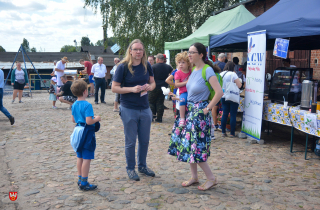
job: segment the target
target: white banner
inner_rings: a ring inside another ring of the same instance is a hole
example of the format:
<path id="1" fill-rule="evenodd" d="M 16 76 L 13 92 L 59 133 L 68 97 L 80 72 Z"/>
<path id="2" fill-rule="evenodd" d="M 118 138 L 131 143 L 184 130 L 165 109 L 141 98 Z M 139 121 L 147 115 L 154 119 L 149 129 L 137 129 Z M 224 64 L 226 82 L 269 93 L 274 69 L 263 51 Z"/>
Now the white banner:
<path id="1" fill-rule="evenodd" d="M 266 49 L 266 31 L 258 31 L 249 33 L 248 34 L 248 48 L 246 77 L 245 98 L 243 117 L 242 128 L 241 130 L 248 135 L 260 141 L 261 133 L 261 128 L 263 108 L 265 73 Z"/>

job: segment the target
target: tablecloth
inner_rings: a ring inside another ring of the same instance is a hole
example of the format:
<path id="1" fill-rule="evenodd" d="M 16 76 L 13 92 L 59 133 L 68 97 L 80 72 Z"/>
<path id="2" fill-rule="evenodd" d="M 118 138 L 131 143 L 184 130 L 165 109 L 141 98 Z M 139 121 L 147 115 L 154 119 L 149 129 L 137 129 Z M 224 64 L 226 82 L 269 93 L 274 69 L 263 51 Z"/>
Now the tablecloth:
<path id="1" fill-rule="evenodd" d="M 303 132 L 320 137 L 320 130 L 317 128 L 320 128 L 320 115 L 315 113 L 310 113 L 310 111 L 302 110 L 300 110 L 300 108 L 296 106 L 289 106 L 285 108 L 283 104 L 270 103 L 272 102 L 270 101 L 264 101 L 263 119 L 267 121 L 289 126 L 293 126 L 297 129 Z"/>

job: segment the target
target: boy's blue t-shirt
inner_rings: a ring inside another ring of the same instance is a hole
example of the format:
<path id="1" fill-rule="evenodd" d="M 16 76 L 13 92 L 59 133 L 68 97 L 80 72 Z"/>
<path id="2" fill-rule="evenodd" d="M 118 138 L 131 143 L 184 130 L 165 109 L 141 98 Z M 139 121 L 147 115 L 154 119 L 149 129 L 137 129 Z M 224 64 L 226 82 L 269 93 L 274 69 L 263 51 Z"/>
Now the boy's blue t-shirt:
<path id="1" fill-rule="evenodd" d="M 93 109 L 91 104 L 89 102 L 85 101 L 79 101 L 77 100 L 72 106 L 72 114 L 76 123 L 86 123 L 86 117 L 92 117 L 93 120 L 94 114 Z M 94 126 L 94 125 L 95 124 L 91 125 Z"/>
<path id="2" fill-rule="evenodd" d="M 134 87 L 138 85 L 142 86 L 148 83 L 149 82 L 149 78 L 150 76 L 154 76 L 151 66 L 148 62 L 147 64 L 149 69 L 146 73 L 144 67 L 141 62 L 141 64 L 140 64 L 136 66 L 132 66 L 134 72 L 133 76 L 129 70 L 125 78 L 125 83 L 124 87 Z M 121 94 L 120 101 L 121 106 L 125 107 L 125 108 L 138 110 L 147 109 L 149 108 L 148 95 L 149 94 L 145 94 L 145 95 L 141 97 L 141 93 L 128 93 L 126 94 Z M 113 81 L 120 83 L 122 83 L 123 79 L 124 69 L 125 64 L 121 63 L 123 64 L 118 65 L 118 66 L 113 78 Z"/>

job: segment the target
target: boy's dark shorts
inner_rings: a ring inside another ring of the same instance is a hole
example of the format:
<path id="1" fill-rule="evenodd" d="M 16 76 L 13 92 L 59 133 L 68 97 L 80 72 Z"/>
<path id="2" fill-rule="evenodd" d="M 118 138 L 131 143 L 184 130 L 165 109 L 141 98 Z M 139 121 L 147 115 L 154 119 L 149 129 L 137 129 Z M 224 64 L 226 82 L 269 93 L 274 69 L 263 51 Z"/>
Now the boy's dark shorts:
<path id="1" fill-rule="evenodd" d="M 79 158 L 88 159 L 94 159 L 94 150 L 93 152 L 83 148 L 81 152 L 75 152 L 77 153 L 77 157 Z"/>

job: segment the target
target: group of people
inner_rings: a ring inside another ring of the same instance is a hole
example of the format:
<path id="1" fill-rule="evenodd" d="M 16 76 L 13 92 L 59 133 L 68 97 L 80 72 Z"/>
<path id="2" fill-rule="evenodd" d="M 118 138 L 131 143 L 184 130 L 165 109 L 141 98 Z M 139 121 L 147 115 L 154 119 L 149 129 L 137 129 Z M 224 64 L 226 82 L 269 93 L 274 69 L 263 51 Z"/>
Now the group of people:
<path id="1" fill-rule="evenodd" d="M 173 71 L 170 65 L 165 64 L 166 59 L 163 54 L 157 54 L 156 63 L 152 65 L 152 58 L 147 56 L 143 43 L 138 39 L 131 42 L 122 61 L 117 62 L 112 81 L 112 92 L 118 94 L 115 101 L 120 101 L 119 114 L 124 125 L 125 142 L 126 168 L 129 179 L 139 181 L 140 178 L 135 169 L 136 164 L 135 153 L 136 140 L 138 136 L 138 152 L 137 157 L 138 173 L 154 178 L 155 174 L 147 165 L 147 156 L 150 137 L 151 124 L 154 118 L 158 122 L 162 122 L 164 106 L 164 96 L 160 87 L 167 87 L 169 82 L 179 89 L 177 96 L 172 94 L 179 104 L 180 112 L 175 120 L 169 144 L 168 153 L 174 156 L 180 161 L 190 163 L 191 177 L 188 181 L 182 182 L 183 188 L 198 183 L 197 166 L 201 167 L 207 177 L 207 181 L 197 188 L 201 190 L 208 190 L 217 184 L 217 178 L 213 174 L 207 162 L 210 155 L 212 124 L 212 110 L 221 100 L 224 111 L 227 115 L 234 106 L 223 98 L 225 86 L 221 86 L 219 80 L 223 78 L 224 84 L 228 81 L 235 82 L 240 89 L 240 82 L 237 75 L 234 71 L 234 64 L 230 62 L 226 63 L 222 72 L 218 64 L 214 64 L 208 61 L 206 48 L 202 43 L 196 43 L 189 47 L 189 51 L 180 53 L 176 57 L 177 70 Z M 72 83 L 67 81 L 67 77 L 63 73 L 68 60 L 65 56 L 56 64 L 55 71 L 57 77 L 52 78 L 52 85 L 50 98 L 59 97 L 59 101 L 70 104 L 72 112 L 72 121 L 76 124 L 76 128 L 82 127 L 85 131 L 80 135 L 74 135 L 79 144 L 74 148 L 77 154 L 78 184 L 80 190 L 94 190 L 98 186 L 88 183 L 88 178 L 90 163 L 94 156 L 96 145 L 95 132 L 99 129 L 101 117 L 94 115 L 92 105 L 85 100 L 88 95 L 87 83 L 82 80 L 78 80 Z M 98 63 L 92 66 L 81 59 L 86 69 L 82 72 L 93 76 L 95 84 L 95 103 L 98 103 L 98 91 L 101 87 L 101 103 L 105 103 L 104 98 L 106 69 L 102 58 L 98 57 Z M 212 90 L 214 90 L 214 96 L 209 100 Z M 225 135 L 225 131 L 222 124 L 222 131 Z M 22 77 L 18 74 L 17 80 Z M 58 93 L 57 88 L 62 88 Z M 174 80 L 168 80 L 168 76 Z M 231 135 L 233 135 L 231 127 Z"/>

